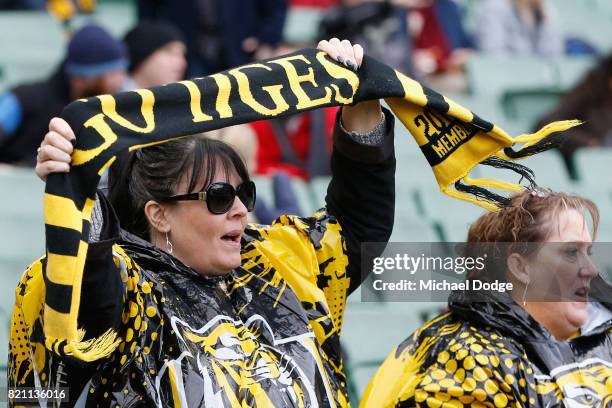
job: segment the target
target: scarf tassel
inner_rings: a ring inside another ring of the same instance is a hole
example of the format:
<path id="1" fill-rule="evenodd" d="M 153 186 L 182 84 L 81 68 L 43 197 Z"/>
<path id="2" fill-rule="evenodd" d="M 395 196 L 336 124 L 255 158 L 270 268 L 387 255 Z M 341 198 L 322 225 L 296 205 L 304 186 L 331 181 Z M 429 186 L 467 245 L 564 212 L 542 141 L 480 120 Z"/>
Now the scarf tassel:
<path id="1" fill-rule="evenodd" d="M 109 329 L 98 337 L 83 341 L 85 332 L 82 328 L 77 331 L 77 340 L 68 342 L 64 339 L 55 339 L 47 337 L 45 340 L 46 346 L 49 350 L 54 350 L 57 354 L 69 356 L 85 362 L 91 362 L 109 356 L 118 347 L 122 340 L 117 336 L 117 332 L 113 329 Z"/>
<path id="2" fill-rule="evenodd" d="M 544 151 L 559 147 L 565 139 L 565 135 L 560 133 L 583 123 L 577 120 L 568 120 L 551 123 L 533 134 L 520 135 L 514 139 L 514 144 L 524 143 L 522 147 L 517 150 L 507 147 L 481 162 L 480 164 L 497 168 L 511 170 L 522 176 L 517 184 L 489 178 L 470 178 L 467 174 L 461 179 L 454 183 L 455 190 L 447 188 L 442 191 L 452 197 L 473 203 L 489 211 L 496 211 L 509 205 L 512 199 L 489 190 L 490 188 L 515 193 L 519 193 L 525 189 L 537 189 L 534 172 L 528 167 L 514 161 L 540 153 Z M 528 180 L 528 187 L 521 184 L 522 180 Z"/>

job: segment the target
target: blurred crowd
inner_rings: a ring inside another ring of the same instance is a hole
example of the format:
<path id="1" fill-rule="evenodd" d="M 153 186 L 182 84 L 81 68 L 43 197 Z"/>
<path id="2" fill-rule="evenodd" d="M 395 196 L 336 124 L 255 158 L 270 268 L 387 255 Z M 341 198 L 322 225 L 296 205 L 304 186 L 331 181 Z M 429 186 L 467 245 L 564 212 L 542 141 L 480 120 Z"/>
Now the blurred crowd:
<path id="1" fill-rule="evenodd" d="M 162 85 L 188 78 L 203 76 L 255 60 L 264 59 L 316 44 L 319 39 L 336 36 L 362 44 L 368 54 L 444 93 L 466 92 L 466 65 L 475 54 L 530 55 L 552 58 L 563 55 L 596 55 L 595 48 L 585 39 L 564 37 L 554 5 L 550 0 L 470 0 L 477 3 L 471 31 L 466 29 L 465 5 L 469 0 L 172 0 L 136 0 L 138 23 L 121 38 L 116 38 L 103 27 L 92 23 L 73 30 L 62 61 L 52 75 L 37 82 L 16 85 L 0 94 L 0 162 L 18 165 L 34 165 L 36 150 L 48 129 L 48 119 L 59 114 L 70 101 L 95 95 Z M 220 138 L 236 146 L 242 154 L 252 175 L 273 176 L 277 202 L 259 205 L 258 221 L 268 222 L 281 212 L 301 212 L 291 189 L 291 178 L 309 179 L 330 174 L 331 129 L 338 108 L 328 108 L 291 117 L 253 123 L 206 136 Z M 607 57 L 578 84 L 542 122 L 578 117 L 587 123 L 576 129 L 562 151 L 570 168 L 573 152 L 582 146 L 609 146 L 612 142 L 612 57 Z M 0 10 L 47 8 L 66 22 L 66 0 L 0 0 Z M 288 19 L 306 10 L 317 10 L 316 17 L 307 23 L 287 27 Z M 95 8 L 95 2 L 81 0 L 74 3 L 86 11 Z"/>

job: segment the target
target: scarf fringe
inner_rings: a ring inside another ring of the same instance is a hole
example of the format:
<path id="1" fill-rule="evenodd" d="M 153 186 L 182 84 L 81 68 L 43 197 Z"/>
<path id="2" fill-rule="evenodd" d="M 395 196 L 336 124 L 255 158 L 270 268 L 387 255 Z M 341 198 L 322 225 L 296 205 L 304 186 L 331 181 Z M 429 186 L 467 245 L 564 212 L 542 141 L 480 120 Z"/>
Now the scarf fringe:
<path id="1" fill-rule="evenodd" d="M 82 361 L 91 362 L 109 356 L 118 347 L 122 340 L 114 329 L 109 329 L 98 337 L 83 341 L 85 332 L 82 328 L 77 331 L 77 340 L 68 342 L 64 339 L 55 339 L 47 337 L 45 341 L 47 348 L 56 352 L 61 355 L 70 356 Z"/>
<path id="2" fill-rule="evenodd" d="M 497 211 L 501 208 L 509 206 L 512 199 L 489 190 L 491 188 L 518 194 L 526 189 L 535 190 L 538 186 L 535 180 L 535 174 L 530 168 L 514 161 L 540 153 L 544 151 L 559 147 L 566 137 L 562 132 L 584 123 L 578 120 L 569 120 L 550 123 L 534 134 L 520 135 L 513 139 L 513 144 L 524 143 L 522 147 L 517 151 L 508 146 L 478 164 L 514 171 L 522 177 L 517 184 L 490 178 L 470 178 L 468 174 L 454 183 L 455 190 L 449 187 L 441 189 L 444 193 L 454 198 L 469 202 L 491 211 Z M 521 184 L 524 179 L 528 181 L 527 187 Z"/>

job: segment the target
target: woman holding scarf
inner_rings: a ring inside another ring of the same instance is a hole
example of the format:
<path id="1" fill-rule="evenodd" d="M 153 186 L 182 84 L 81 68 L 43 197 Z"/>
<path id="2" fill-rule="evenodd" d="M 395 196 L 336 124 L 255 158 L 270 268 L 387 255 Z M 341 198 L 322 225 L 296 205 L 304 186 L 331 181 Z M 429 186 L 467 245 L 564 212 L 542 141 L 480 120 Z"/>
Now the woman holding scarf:
<path id="1" fill-rule="evenodd" d="M 129 153 L 120 166 L 111 167 L 109 200 L 99 193 L 93 212 L 77 322 L 92 339 L 112 328 L 120 335 L 120 342 L 109 356 L 88 363 L 73 357 L 60 358 L 45 347 L 38 289 L 43 287 L 45 260 L 30 267 L 19 286 L 13 319 L 9 365 L 9 388 L 21 387 L 68 388 L 70 406 L 257 406 L 262 407 L 349 406 L 339 340 L 346 298 L 361 282 L 360 242 L 388 240 L 392 229 L 394 209 L 393 115 L 382 110 L 377 100 L 344 107 L 338 116 L 334 132 L 333 173 L 324 207 L 309 218 L 282 216 L 270 226 L 246 225 L 246 214 L 254 208 L 256 192 L 241 159 L 226 143 L 194 137 L 178 139 Z M 55 117 L 38 153 L 37 174 L 44 180 L 50 173 L 70 171 L 73 131 L 65 121 Z M 320 42 L 319 48 L 336 60 L 357 71 L 364 54 L 359 46 L 334 39 Z"/>

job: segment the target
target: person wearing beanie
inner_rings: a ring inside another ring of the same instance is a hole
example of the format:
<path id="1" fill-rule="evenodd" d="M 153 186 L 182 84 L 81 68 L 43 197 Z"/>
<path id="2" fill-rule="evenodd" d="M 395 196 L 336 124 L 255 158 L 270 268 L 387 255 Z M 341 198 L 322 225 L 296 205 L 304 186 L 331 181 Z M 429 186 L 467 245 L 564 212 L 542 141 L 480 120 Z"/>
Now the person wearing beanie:
<path id="1" fill-rule="evenodd" d="M 176 28 L 168 23 L 155 21 L 142 21 L 125 35 L 124 40 L 128 50 L 129 62 L 128 71 L 130 75 L 124 84 L 123 90 L 159 86 L 178 81 L 184 79 L 186 64 L 185 54 L 186 48 L 181 32 Z"/>
<path id="2" fill-rule="evenodd" d="M 68 45 L 64 59 L 51 77 L 45 80 L 16 86 L 4 94 L 0 94 L 0 162 L 21 165 L 35 165 L 37 149 L 48 130 L 48 123 L 51 118 L 60 114 L 65 106 L 71 101 L 82 98 L 119 91 L 123 85 L 128 61 L 125 46 L 103 28 L 95 25 L 87 25 L 75 32 Z"/>

